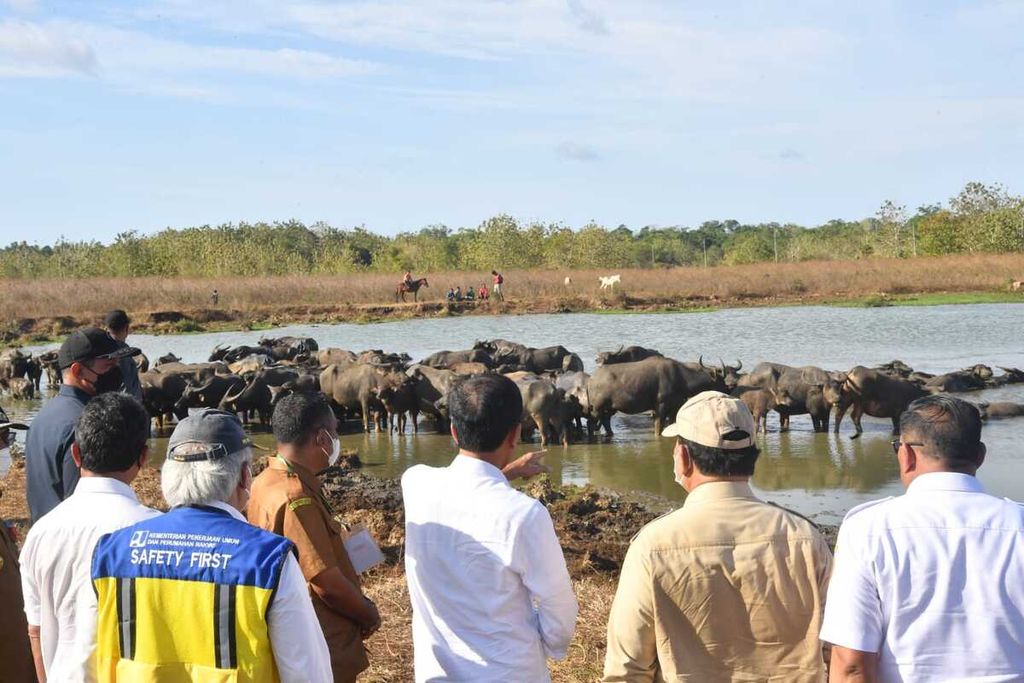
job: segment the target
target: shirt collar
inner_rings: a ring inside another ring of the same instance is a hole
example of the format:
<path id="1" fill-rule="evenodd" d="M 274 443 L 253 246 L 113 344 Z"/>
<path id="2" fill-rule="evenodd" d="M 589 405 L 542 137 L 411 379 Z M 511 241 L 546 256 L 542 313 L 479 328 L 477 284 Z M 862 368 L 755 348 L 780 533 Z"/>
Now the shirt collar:
<path id="1" fill-rule="evenodd" d="M 88 477 L 81 477 L 76 485 L 73 495 L 86 494 L 109 494 L 120 495 L 137 502 L 137 497 L 133 489 L 128 485 L 114 478 L 102 476 L 90 476 Z"/>
<path id="2" fill-rule="evenodd" d="M 77 387 L 65 384 L 61 384 L 58 395 L 74 398 L 84 403 L 88 402 L 92 397 L 92 395 Z"/>
<path id="3" fill-rule="evenodd" d="M 907 489 L 907 493 L 923 493 L 929 491 L 950 491 L 980 493 L 984 493 L 985 489 L 979 480 L 974 476 L 962 473 L 950 472 L 933 472 L 919 475 L 911 482 Z"/>
<path id="4" fill-rule="evenodd" d="M 689 492 L 684 501 L 684 507 L 711 501 L 736 498 L 756 499 L 748 481 L 715 481 L 702 484 Z"/>
<path id="5" fill-rule="evenodd" d="M 285 473 L 288 475 L 294 474 L 307 489 L 316 492 L 321 490 L 322 484 L 316 476 L 311 470 L 300 464 L 293 461 L 286 460 L 277 453 L 275 456 L 270 458 L 268 462 L 268 467 Z"/>
<path id="6" fill-rule="evenodd" d="M 212 501 L 205 504 L 206 507 L 209 507 L 224 511 L 230 514 L 235 519 L 241 521 L 247 521 L 236 508 L 222 501 Z"/>
<path id="7" fill-rule="evenodd" d="M 458 454 L 448 468 L 454 472 L 465 473 L 471 476 L 499 481 L 508 485 L 508 480 L 500 469 L 485 461 L 464 455 Z"/>

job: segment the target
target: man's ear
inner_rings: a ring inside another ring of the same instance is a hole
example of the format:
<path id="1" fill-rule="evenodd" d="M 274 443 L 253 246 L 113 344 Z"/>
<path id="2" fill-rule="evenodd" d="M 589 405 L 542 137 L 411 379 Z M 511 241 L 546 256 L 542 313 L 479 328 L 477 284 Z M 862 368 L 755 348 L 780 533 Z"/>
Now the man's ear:
<path id="1" fill-rule="evenodd" d="M 450 424 L 450 433 L 453 440 L 455 441 L 456 445 L 458 445 L 458 439 L 454 424 Z"/>
<path id="2" fill-rule="evenodd" d="M 987 449 L 984 443 L 979 443 L 979 448 L 977 456 L 977 467 L 980 468 L 984 462 L 986 457 Z"/>
<path id="3" fill-rule="evenodd" d="M 149 450 L 148 444 L 144 444 L 138 459 L 137 464 L 140 470 L 143 468 L 147 460 L 148 460 Z"/>
<path id="4" fill-rule="evenodd" d="M 75 442 L 73 442 L 71 447 L 72 455 L 73 460 L 78 468 L 81 469 L 82 462 L 82 458 L 79 445 L 76 440 Z"/>
<path id="5" fill-rule="evenodd" d="M 506 444 L 511 448 L 515 448 L 519 443 L 521 435 L 522 423 L 518 422 L 514 427 L 506 438 Z"/>
<path id="6" fill-rule="evenodd" d="M 916 467 L 917 455 L 912 446 L 903 445 L 898 456 L 898 461 L 900 465 L 901 473 L 908 473 L 916 471 Z"/>

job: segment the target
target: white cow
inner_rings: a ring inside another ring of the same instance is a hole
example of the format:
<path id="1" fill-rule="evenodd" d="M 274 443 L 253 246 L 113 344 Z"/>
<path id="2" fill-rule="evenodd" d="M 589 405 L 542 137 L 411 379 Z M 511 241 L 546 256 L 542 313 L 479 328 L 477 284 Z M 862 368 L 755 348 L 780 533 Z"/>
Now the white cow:
<path id="1" fill-rule="evenodd" d="M 614 289 L 614 285 L 621 283 L 621 274 L 616 274 L 611 276 L 599 276 L 600 286 L 600 290 L 609 289 Z"/>
<path id="2" fill-rule="evenodd" d="M 1011 283 L 1011 289 L 1014 291 L 1020 291 L 1024 286 L 1024 282 L 1016 280 Z"/>
<path id="3" fill-rule="evenodd" d="M 570 276 L 566 276 L 564 279 L 564 286 L 567 287 L 571 286 L 572 282 L 572 280 Z"/>

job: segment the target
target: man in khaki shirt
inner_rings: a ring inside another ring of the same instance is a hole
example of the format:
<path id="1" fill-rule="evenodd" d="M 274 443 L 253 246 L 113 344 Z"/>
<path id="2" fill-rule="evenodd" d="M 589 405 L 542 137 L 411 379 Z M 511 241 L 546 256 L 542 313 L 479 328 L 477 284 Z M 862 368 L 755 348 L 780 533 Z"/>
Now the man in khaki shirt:
<path id="1" fill-rule="evenodd" d="M 335 521 L 315 473 L 334 465 L 340 452 L 335 416 L 323 394 L 297 393 L 282 399 L 275 408 L 272 423 L 278 450 L 262 473 L 254 480 L 247 512 L 249 522 L 287 538 L 295 544 L 300 567 L 308 583 L 313 604 L 329 648 L 335 683 L 355 681 L 358 674 L 369 666 L 363 641 L 380 627 L 380 617 L 375 604 L 362 594 L 359 580 L 342 542 L 340 525 Z"/>
<path id="2" fill-rule="evenodd" d="M 825 680 L 825 668 L 818 636 L 832 557 L 825 540 L 810 521 L 755 498 L 748 483 L 759 452 L 754 443 L 755 423 L 744 403 L 719 392 L 704 392 L 690 399 L 679 411 L 675 422 L 662 433 L 678 439 L 673 453 L 675 479 L 689 493 L 682 508 L 650 523 L 635 537 L 627 553 L 610 615 L 604 681 L 688 681 L 707 683 L 722 681 L 773 681 L 795 683 Z"/>

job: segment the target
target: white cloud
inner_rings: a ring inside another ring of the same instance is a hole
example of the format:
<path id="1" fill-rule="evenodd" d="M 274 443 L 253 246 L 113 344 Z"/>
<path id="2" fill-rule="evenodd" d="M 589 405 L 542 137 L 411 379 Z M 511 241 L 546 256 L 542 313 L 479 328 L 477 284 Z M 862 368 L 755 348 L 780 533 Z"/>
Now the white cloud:
<path id="1" fill-rule="evenodd" d="M 28 13 L 34 11 L 38 5 L 37 0 L 4 0 L 4 4 L 14 11 L 20 13 Z"/>
<path id="2" fill-rule="evenodd" d="M 96 67 L 96 55 L 88 43 L 62 31 L 21 20 L 2 20 L 0 24 L 0 77 L 53 77 L 92 74 Z"/>
<path id="3" fill-rule="evenodd" d="M 582 162 L 591 162 L 598 161 L 601 157 L 595 148 L 576 142 L 570 141 L 566 141 L 557 145 L 555 149 L 556 155 L 563 160 Z"/>

